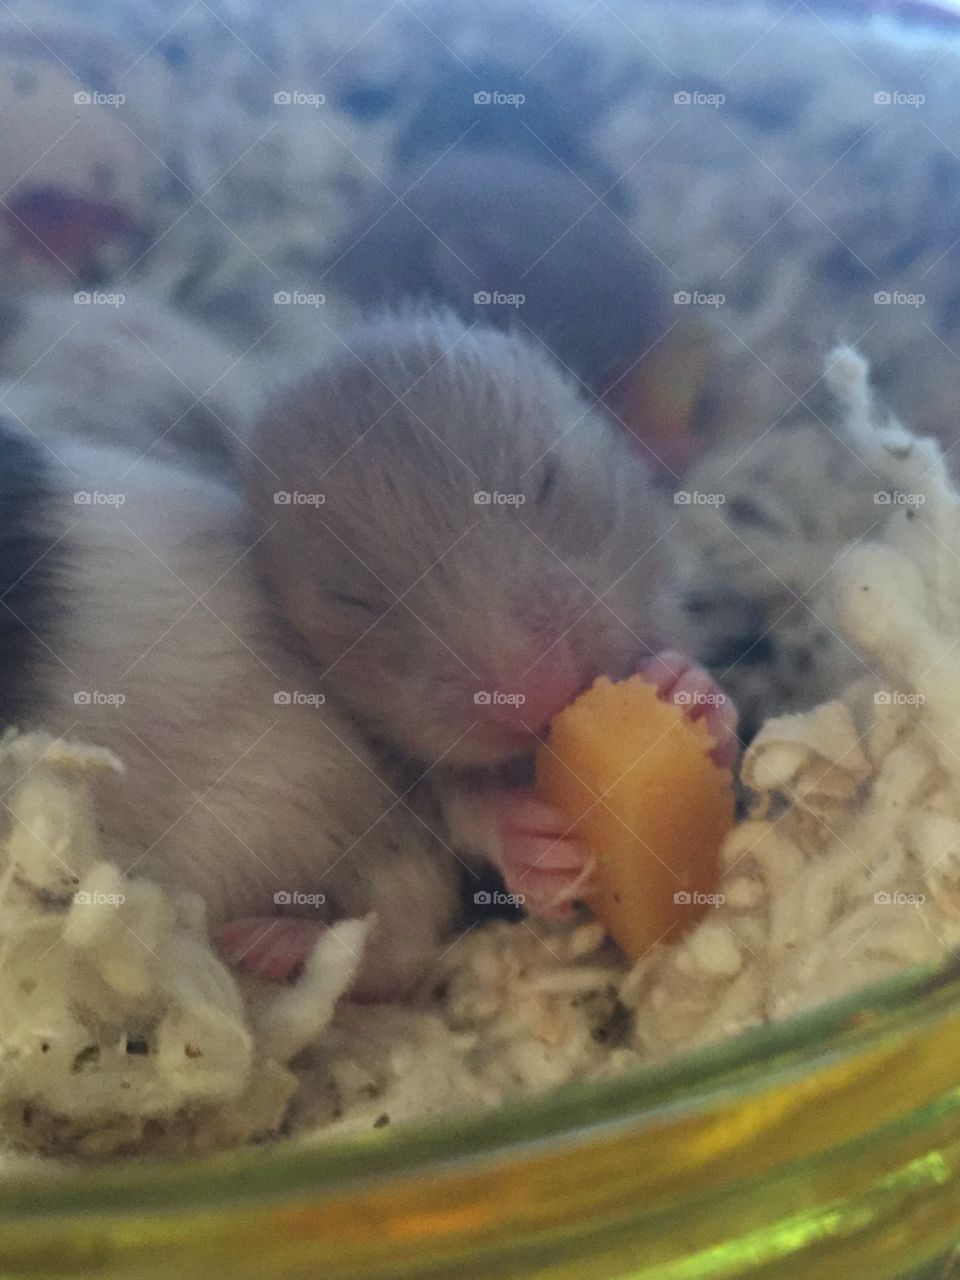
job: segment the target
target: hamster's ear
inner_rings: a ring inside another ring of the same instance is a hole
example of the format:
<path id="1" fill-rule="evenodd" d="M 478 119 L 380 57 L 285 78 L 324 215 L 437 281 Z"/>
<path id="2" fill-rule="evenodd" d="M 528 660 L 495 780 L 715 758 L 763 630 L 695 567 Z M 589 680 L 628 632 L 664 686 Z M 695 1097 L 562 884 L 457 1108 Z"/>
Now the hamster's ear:
<path id="1" fill-rule="evenodd" d="M 650 465 L 669 477 L 682 475 L 701 452 L 703 443 L 693 430 L 694 412 L 712 362 L 714 342 L 711 328 L 700 320 L 686 320 L 676 323 L 655 346 L 612 380 L 602 395 L 603 402 L 614 416 L 637 440 Z"/>

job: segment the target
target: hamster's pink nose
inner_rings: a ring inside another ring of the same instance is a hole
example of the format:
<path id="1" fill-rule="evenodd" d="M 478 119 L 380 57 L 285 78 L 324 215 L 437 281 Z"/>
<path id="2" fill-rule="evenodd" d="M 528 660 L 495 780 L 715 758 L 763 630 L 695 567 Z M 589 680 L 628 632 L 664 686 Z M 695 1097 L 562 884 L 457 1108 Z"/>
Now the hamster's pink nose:
<path id="1" fill-rule="evenodd" d="M 519 733 L 538 732 L 546 728 L 552 717 L 566 706 L 578 693 L 582 682 L 571 656 L 560 645 L 532 665 L 514 676 L 502 671 L 499 678 L 500 689 L 483 691 L 475 708 L 484 723 Z"/>

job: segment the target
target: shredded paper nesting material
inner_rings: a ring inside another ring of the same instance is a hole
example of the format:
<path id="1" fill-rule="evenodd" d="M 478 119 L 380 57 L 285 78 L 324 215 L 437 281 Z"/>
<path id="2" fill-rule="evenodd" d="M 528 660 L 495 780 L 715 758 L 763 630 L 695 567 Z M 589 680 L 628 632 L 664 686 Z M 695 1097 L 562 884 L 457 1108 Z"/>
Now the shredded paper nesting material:
<path id="1" fill-rule="evenodd" d="M 175 900 L 150 882 L 124 877 L 118 867 L 103 858 L 86 788 L 92 773 L 123 767 L 108 751 L 71 745 L 44 735 L 10 733 L 0 745 L 0 766 L 7 826 L 0 883 L 0 1099 L 6 1137 L 13 1145 L 53 1154 L 101 1155 L 126 1151 L 199 1151 L 275 1131 L 297 1083 L 284 1064 L 322 1033 L 338 998 L 352 980 L 362 949 L 366 923 L 350 920 L 337 926 L 316 949 L 301 983 L 245 1002 L 234 979 L 209 946 L 202 901 L 189 894 Z"/>

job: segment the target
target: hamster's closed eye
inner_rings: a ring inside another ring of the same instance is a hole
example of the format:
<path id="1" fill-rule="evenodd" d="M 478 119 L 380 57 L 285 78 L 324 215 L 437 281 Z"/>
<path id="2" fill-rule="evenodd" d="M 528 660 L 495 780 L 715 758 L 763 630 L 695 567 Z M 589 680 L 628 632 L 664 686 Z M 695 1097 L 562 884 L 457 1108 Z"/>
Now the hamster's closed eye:
<path id="1" fill-rule="evenodd" d="M 362 597 L 339 592 L 331 591 L 330 598 L 338 604 L 364 611 L 373 615 L 382 612 L 375 603 Z"/>

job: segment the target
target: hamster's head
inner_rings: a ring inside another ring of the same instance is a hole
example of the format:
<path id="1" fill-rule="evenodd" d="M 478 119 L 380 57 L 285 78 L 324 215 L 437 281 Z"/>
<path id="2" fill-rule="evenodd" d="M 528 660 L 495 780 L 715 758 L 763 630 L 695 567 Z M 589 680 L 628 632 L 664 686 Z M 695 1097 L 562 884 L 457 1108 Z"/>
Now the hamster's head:
<path id="1" fill-rule="evenodd" d="M 663 525 L 645 468 L 626 435 L 589 404 L 538 344 L 516 333 L 463 325 L 448 315 L 392 316 L 362 329 L 319 370 L 277 399 L 258 426 L 249 473 L 252 496 L 264 529 L 264 562 L 273 593 L 321 666 L 323 685 L 382 738 L 419 761 L 459 767 L 495 765 L 529 749 L 556 713 L 600 673 L 623 677 L 660 645 L 664 600 Z"/>

